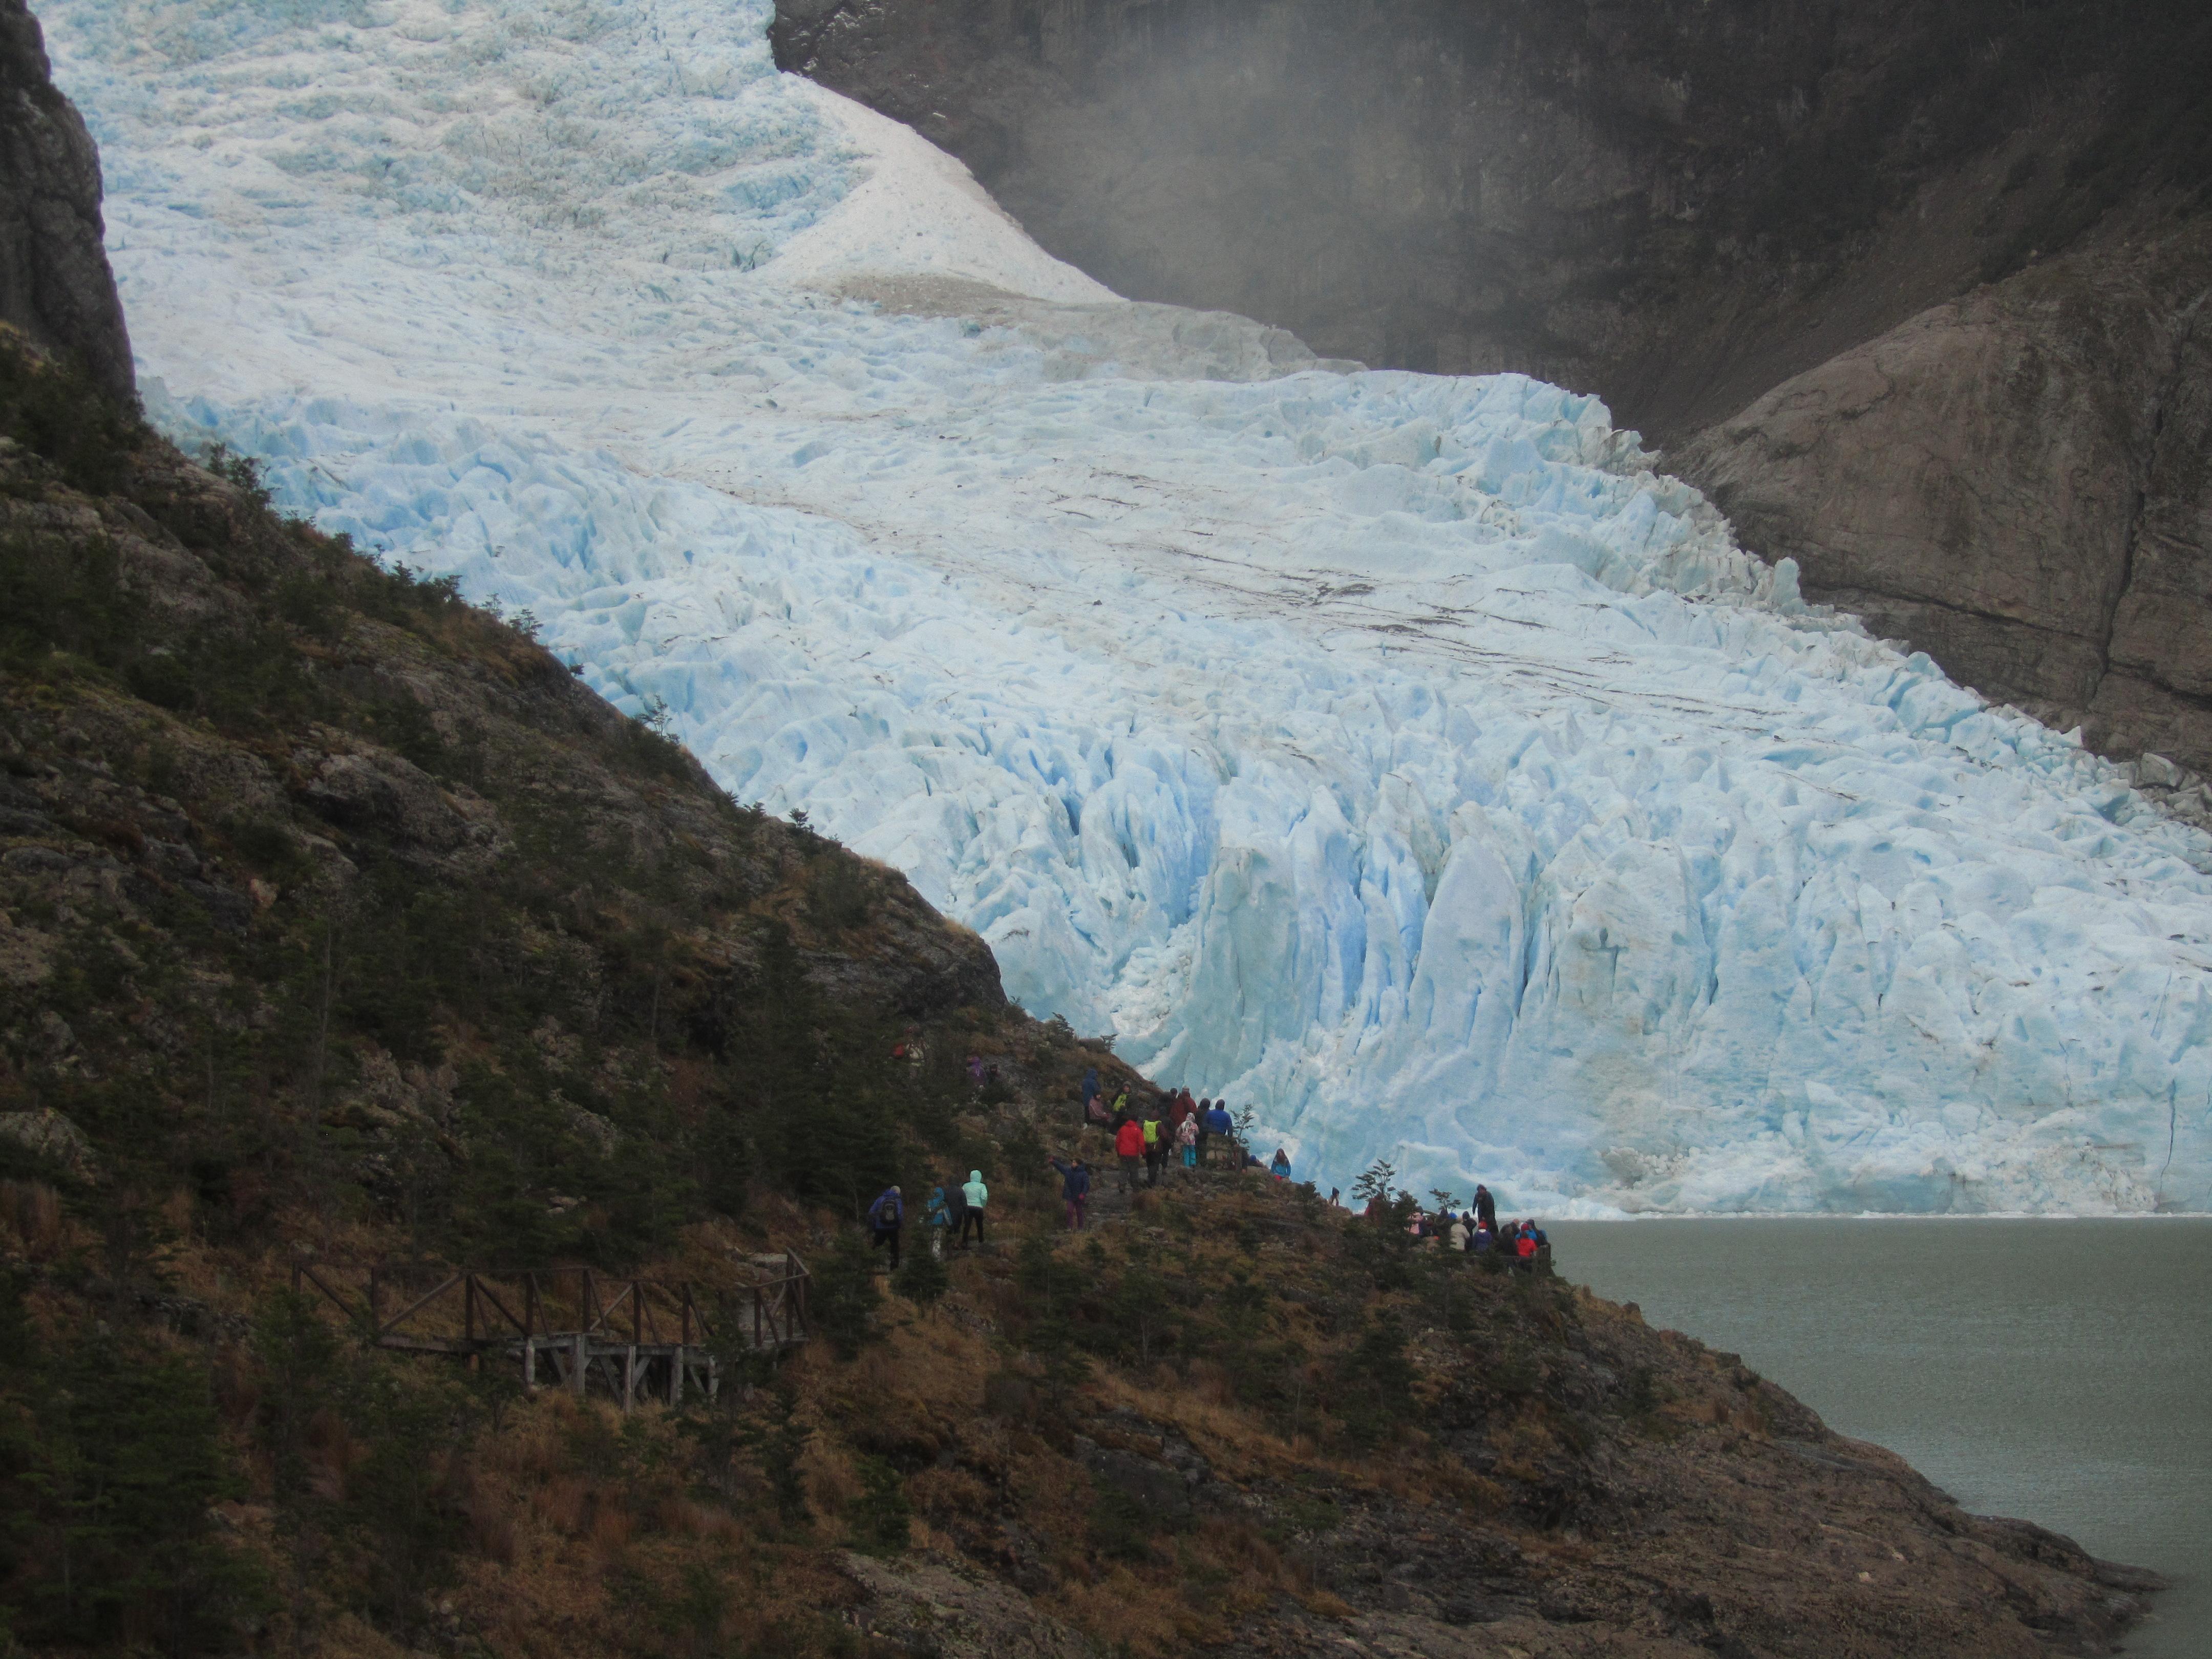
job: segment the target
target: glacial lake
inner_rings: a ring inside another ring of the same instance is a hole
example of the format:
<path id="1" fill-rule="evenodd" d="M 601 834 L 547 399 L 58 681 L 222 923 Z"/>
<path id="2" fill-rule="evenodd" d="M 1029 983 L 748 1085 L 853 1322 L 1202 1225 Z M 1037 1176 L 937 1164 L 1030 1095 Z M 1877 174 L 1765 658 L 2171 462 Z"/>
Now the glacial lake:
<path id="1" fill-rule="evenodd" d="M 2156 1570 L 2174 1583 L 2124 1647 L 2140 1659 L 2203 1659 L 2212 1653 L 2212 1218 L 2133 1219 L 1668 1219 L 1549 1224 L 1559 1273 L 1614 1300 L 1638 1302 L 1650 1325 L 1673 1328 L 1729 1352 L 1811 1406 L 1838 1432 L 1890 1447 L 1972 1512 L 2025 1518 L 2074 1538 L 2096 1556 Z"/>

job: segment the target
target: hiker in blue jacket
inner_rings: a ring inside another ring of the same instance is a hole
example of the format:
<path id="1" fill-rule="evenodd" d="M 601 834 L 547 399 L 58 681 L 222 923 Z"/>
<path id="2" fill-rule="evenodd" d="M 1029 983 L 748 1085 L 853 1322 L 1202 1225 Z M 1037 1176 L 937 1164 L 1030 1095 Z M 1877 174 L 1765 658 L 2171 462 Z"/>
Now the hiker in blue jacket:
<path id="1" fill-rule="evenodd" d="M 902 1200 L 900 1188 L 894 1185 L 886 1188 L 870 1206 L 868 1216 L 872 1229 L 872 1249 L 888 1245 L 891 1269 L 896 1272 L 901 1263 L 901 1235 L 903 1216 Z"/>
<path id="2" fill-rule="evenodd" d="M 1238 1166 L 1234 1139 L 1234 1121 L 1226 1109 L 1224 1103 L 1217 1102 L 1202 1115 L 1202 1126 L 1207 1136 L 1218 1139 L 1230 1151 L 1230 1165 L 1233 1169 Z"/>
<path id="3" fill-rule="evenodd" d="M 1067 1231 L 1081 1231 L 1085 1225 L 1088 1196 L 1091 1183 L 1091 1173 L 1082 1158 L 1064 1159 L 1054 1156 L 1050 1161 L 1052 1166 L 1061 1176 Z"/>

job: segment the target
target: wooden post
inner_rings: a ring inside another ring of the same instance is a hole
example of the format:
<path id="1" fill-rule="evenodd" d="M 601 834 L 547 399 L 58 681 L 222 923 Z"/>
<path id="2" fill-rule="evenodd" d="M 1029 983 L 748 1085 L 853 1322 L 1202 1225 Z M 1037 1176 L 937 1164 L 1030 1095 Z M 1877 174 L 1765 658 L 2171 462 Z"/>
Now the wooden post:
<path id="1" fill-rule="evenodd" d="M 522 1346 L 523 1384 L 526 1393 L 534 1395 L 537 1384 L 535 1379 L 536 1342 L 534 1338 L 526 1335 Z"/>
<path id="2" fill-rule="evenodd" d="M 524 1327 L 526 1342 L 534 1337 L 538 1300 L 538 1290 L 535 1273 L 525 1274 L 526 1287 Z"/>
<path id="3" fill-rule="evenodd" d="M 642 1341 L 642 1310 L 643 1286 L 640 1282 L 633 1280 L 629 1291 L 632 1307 L 632 1325 L 631 1341 L 633 1348 Z"/>
<path id="4" fill-rule="evenodd" d="M 588 1363 L 588 1333 L 580 1332 L 573 1338 L 573 1359 L 570 1379 L 573 1394 L 580 1400 L 585 1397 L 586 1390 L 586 1372 Z"/>
<path id="5" fill-rule="evenodd" d="M 623 1395 L 623 1408 L 627 1414 L 633 1407 L 635 1385 L 637 1366 L 637 1345 L 634 1343 L 627 1347 L 624 1364 Z"/>

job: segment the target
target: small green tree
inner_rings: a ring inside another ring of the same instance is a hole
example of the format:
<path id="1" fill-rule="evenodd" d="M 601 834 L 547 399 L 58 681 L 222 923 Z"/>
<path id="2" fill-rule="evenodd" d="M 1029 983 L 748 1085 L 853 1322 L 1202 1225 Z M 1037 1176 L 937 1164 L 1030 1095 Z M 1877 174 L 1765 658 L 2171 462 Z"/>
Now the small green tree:
<path id="1" fill-rule="evenodd" d="M 1390 1438 L 1411 1413 L 1413 1402 L 1402 1332 L 1390 1321 L 1378 1316 L 1364 1329 L 1358 1342 L 1336 1362 L 1334 1408 L 1352 1443 L 1369 1449 Z"/>
<path id="2" fill-rule="evenodd" d="M 860 1459 L 861 1494 L 854 1503 L 850 1512 L 854 1523 L 853 1547 L 866 1554 L 895 1555 L 904 1553 L 910 1541 L 911 1506 L 897 1470 L 884 1459 L 871 1456 Z"/>
<path id="3" fill-rule="evenodd" d="M 1395 1165 L 1387 1159 L 1378 1159 L 1355 1180 L 1352 1194 L 1364 1206 L 1387 1205 L 1391 1201 L 1397 1174 Z"/>
<path id="4" fill-rule="evenodd" d="M 841 1231 L 831 1251 L 813 1268 L 808 1290 L 808 1322 L 831 1344 L 839 1358 L 851 1360 L 864 1346 L 880 1338 L 873 1319 L 879 1300 L 867 1243 L 857 1232 Z"/>
<path id="5" fill-rule="evenodd" d="M 944 1296 L 950 1285 L 950 1272 L 942 1260 L 925 1246 L 909 1252 L 893 1281 L 897 1292 L 927 1312 Z"/>
<path id="6" fill-rule="evenodd" d="M 779 1374 L 768 1396 L 765 1420 L 746 1425 L 741 1438 L 755 1449 L 776 1503 L 779 1517 L 787 1525 L 802 1526 L 808 1521 L 808 1509 L 800 1462 L 813 1431 L 796 1416 L 797 1390 L 791 1378 Z"/>

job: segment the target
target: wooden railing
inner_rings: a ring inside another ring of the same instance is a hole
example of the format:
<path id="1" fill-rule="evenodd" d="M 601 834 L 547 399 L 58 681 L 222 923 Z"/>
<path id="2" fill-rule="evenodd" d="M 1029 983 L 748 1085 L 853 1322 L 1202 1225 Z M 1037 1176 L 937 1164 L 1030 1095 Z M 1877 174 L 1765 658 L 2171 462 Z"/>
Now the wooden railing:
<path id="1" fill-rule="evenodd" d="M 578 1267 L 453 1271 L 430 1276 L 372 1267 L 358 1288 L 346 1272 L 299 1260 L 291 1271 L 295 1293 L 313 1290 L 385 1349 L 463 1357 L 475 1369 L 488 1356 L 502 1354 L 520 1364 L 524 1386 L 532 1390 L 549 1381 L 583 1396 L 596 1384 L 629 1409 L 641 1399 L 661 1398 L 678 1405 L 690 1391 L 711 1397 L 719 1392 L 720 1361 L 712 1346 L 772 1352 L 806 1340 L 807 1270 L 793 1253 L 740 1263 L 741 1284 L 714 1297 L 714 1322 L 690 1281 L 670 1285 Z"/>

